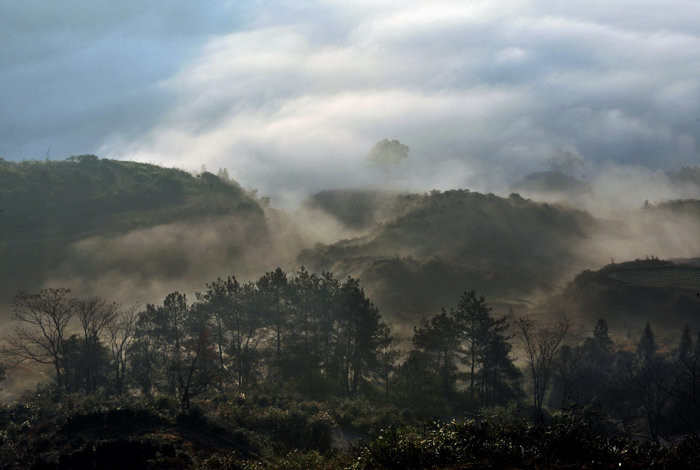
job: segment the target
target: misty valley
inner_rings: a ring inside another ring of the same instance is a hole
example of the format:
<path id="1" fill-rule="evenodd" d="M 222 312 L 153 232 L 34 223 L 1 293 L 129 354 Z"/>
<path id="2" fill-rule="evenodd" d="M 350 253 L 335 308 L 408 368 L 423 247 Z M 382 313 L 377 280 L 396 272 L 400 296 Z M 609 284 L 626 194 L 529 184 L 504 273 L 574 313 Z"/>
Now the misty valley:
<path id="1" fill-rule="evenodd" d="M 281 204 L 231 178 L 228 171 L 188 171 L 151 164 L 81 155 L 62 160 L 0 161 L 0 469 L 136 468 L 223 469 L 589 468 L 698 468 L 700 457 L 700 168 L 686 167 L 655 176 L 657 200 L 614 198 L 605 179 L 576 176 L 570 156 L 551 162 L 549 169 L 522 176 L 496 194 L 460 188 L 424 191 L 402 190 L 390 181 L 410 150 L 398 141 L 385 139 L 371 149 L 368 159 L 385 181 L 376 184 L 324 190 L 305 195 L 297 204 Z"/>
<path id="2" fill-rule="evenodd" d="M 700 0 L 303 0 L 63 0 L 0 0 L 0 470 L 700 470 Z"/>

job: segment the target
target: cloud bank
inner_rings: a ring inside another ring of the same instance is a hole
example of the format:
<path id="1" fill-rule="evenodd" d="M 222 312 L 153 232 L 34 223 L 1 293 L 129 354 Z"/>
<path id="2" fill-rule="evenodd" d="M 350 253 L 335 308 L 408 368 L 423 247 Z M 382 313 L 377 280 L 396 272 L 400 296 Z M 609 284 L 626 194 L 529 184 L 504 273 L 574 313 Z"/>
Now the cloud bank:
<path id="1" fill-rule="evenodd" d="M 56 138 L 63 153 L 99 152 L 103 156 L 134 159 L 188 168 L 228 168 L 231 176 L 272 196 L 296 196 L 324 188 L 390 183 L 365 163 L 368 150 L 381 138 L 395 138 L 411 147 L 410 157 L 390 181 L 409 190 L 465 186 L 484 191 L 502 188 L 517 175 L 542 168 L 556 153 L 571 152 L 581 156 L 593 170 L 624 164 L 655 170 L 700 163 L 700 3 L 694 0 L 605 2 L 599 1 L 354 1 L 317 0 L 302 2 L 218 2 L 210 4 L 151 2 L 149 8 L 129 1 L 116 18 L 108 2 L 98 3 L 59 28 L 53 16 L 65 21 L 68 12 L 42 5 L 13 7 L 9 18 L 26 15 L 26 22 L 13 22 L 11 53 L 4 52 L 0 84 L 12 104 L 0 114 L 0 128 L 6 129 L 0 154 L 18 155 L 13 147 L 40 152 Z M 29 32 L 42 31 L 37 40 L 25 45 Z"/>

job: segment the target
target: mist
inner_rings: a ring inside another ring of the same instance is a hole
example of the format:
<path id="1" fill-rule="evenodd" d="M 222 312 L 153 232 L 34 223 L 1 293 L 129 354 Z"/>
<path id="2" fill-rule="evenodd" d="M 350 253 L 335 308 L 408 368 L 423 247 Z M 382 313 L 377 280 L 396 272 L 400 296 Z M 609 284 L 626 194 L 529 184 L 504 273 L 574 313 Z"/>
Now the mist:
<path id="1" fill-rule="evenodd" d="M 700 412 L 700 3 L 693 0 L 543 1 L 311 1 L 121 2 L 70 0 L 58 6 L 32 0 L 0 5 L 0 348 L 0 468 L 136 467 L 199 469 L 226 468 L 545 468 L 682 466 L 699 460 L 697 435 Z"/>

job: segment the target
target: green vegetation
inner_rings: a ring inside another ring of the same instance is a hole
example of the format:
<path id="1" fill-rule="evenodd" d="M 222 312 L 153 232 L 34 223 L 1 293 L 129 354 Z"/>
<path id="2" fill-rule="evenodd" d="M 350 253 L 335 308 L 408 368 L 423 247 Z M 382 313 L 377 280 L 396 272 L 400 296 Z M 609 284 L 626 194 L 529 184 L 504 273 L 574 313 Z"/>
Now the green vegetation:
<path id="1" fill-rule="evenodd" d="M 15 299 L 16 329 L 5 338 L 4 357 L 10 366 L 22 362 L 48 366 L 52 380 L 0 411 L 0 468 L 120 468 L 133 464 L 149 468 L 218 469 L 317 468 L 380 469 L 417 468 L 551 468 L 631 466 L 688 469 L 699 462 L 696 435 L 700 418 L 700 336 L 685 326 L 675 349 L 661 348 L 649 323 L 632 351 L 610 339 L 606 319 L 600 319 L 588 338 L 565 341 L 570 324 L 564 319 L 552 325 L 522 316 L 511 329 L 509 319 L 495 317 L 485 299 L 472 291 L 465 291 L 454 307 L 441 310 L 415 327 L 410 349 L 403 351 L 356 279 L 337 280 L 331 273 L 313 274 L 302 268 L 290 275 L 278 268 L 253 281 L 240 283 L 233 277 L 213 281 L 190 302 L 178 291 L 140 311 L 122 311 L 118 305 L 98 298 L 75 298 L 67 289 L 45 289 L 35 294 L 19 293 Z M 523 375 L 512 360 L 513 329 L 524 346 L 527 374 Z M 658 445 L 661 438 L 672 441 L 673 445 Z M 631 438 L 646 435 L 647 444 Z M 643 264 L 666 265 L 656 259 Z"/>
<path id="2" fill-rule="evenodd" d="M 373 434 L 350 447 L 338 446 L 342 416 L 334 411 L 352 406 L 357 418 L 371 419 L 374 410 L 358 410 L 354 402 L 328 403 L 289 400 L 268 405 L 264 396 L 252 396 L 243 400 L 221 396 L 217 401 L 203 402 L 193 411 L 182 415 L 170 401 L 71 395 L 56 403 L 46 393 L 36 392 L 22 404 L 0 408 L 0 469 L 47 468 L 61 470 L 84 468 L 116 469 L 125 468 L 222 470 L 237 469 L 378 469 L 531 468 L 554 469 L 583 468 L 696 468 L 700 464 L 699 443 L 692 435 L 667 446 L 636 441 L 607 429 L 608 424 L 591 410 L 556 413 L 547 426 L 532 426 L 513 408 L 491 409 L 474 418 L 448 421 L 383 424 L 375 419 Z"/>
<path id="3" fill-rule="evenodd" d="M 597 271 L 584 271 L 557 297 L 544 306 L 552 323 L 537 317 L 498 316 L 480 292 L 495 300 L 539 290 L 547 291 L 582 260 L 576 244 L 590 236 L 600 222 L 584 212 L 524 199 L 515 194 L 505 198 L 459 190 L 418 195 L 360 191 L 318 193 L 309 204 L 366 235 L 301 252 L 299 259 L 312 268 L 289 273 L 279 268 L 246 282 L 232 276 L 216 279 L 191 296 L 177 290 L 142 308 L 129 309 L 99 297 L 84 297 L 64 288 L 40 289 L 45 274 L 67 257 L 89 275 L 130 269 L 137 283 L 162 272 L 161 283 L 188 273 L 174 253 L 188 250 L 182 239 L 151 258 L 144 253 L 165 243 L 153 226 L 167 224 L 181 238 L 185 221 L 207 228 L 221 215 L 231 224 L 204 243 L 213 255 L 195 254 L 199 280 L 245 252 L 251 257 L 265 257 L 261 245 L 271 230 L 260 203 L 227 178 L 204 173 L 197 177 L 178 170 L 80 156 L 61 162 L 0 163 L 4 290 L 19 284 L 37 289 L 16 294 L 12 308 L 16 323 L 3 334 L 0 379 L 14 379 L 18 366 L 39 368 L 50 378 L 35 391 L 0 409 L 0 469 L 139 468 L 221 469 L 314 468 L 381 469 L 416 468 L 695 468 L 699 462 L 697 434 L 700 418 L 700 340 L 698 319 L 700 268 L 697 264 L 648 259 L 609 265 Z M 643 331 L 627 331 L 626 339 L 608 335 L 608 320 L 616 328 L 641 317 L 649 321 Z M 645 208 L 694 215 L 698 205 L 692 201 L 676 201 Z M 568 336 L 575 318 L 600 318 L 589 335 Z M 655 337 L 656 325 L 678 328 L 679 320 L 687 323 L 676 342 Z M 397 341 L 396 312 L 403 314 L 402 332 L 413 325 L 409 339 Z M 126 234 L 138 234 L 134 243 L 114 242 Z M 91 262 L 85 260 L 103 251 L 114 251 Z M 139 249 L 151 235 L 157 239 L 145 249 Z"/>
<path id="4" fill-rule="evenodd" d="M 635 319 L 649 320 L 660 326 L 677 329 L 679 324 L 687 323 L 694 327 L 700 327 L 700 320 L 697 315 L 700 304 L 700 267 L 693 263 L 675 262 L 666 261 L 653 259 L 610 264 L 597 271 L 587 270 L 581 273 L 571 282 L 560 296 L 554 296 L 550 301 L 552 309 L 565 308 L 575 316 L 585 315 L 589 312 L 597 312 L 610 320 L 612 326 L 623 331 L 629 328 L 629 323 Z"/>
<path id="5" fill-rule="evenodd" d="M 260 212 L 260 208 L 237 184 L 221 180 L 212 174 L 204 173 L 197 178 L 184 171 L 127 161 L 101 160 L 91 155 L 83 155 L 63 161 L 24 161 L 16 163 L 0 160 L 0 206 L 2 210 L 2 241 L 30 243 L 39 240 L 58 238 L 65 240 L 80 238 L 96 233 L 122 232 L 135 228 L 170 222 L 184 218 L 212 214 L 220 214 L 243 210 Z"/>
<path id="6" fill-rule="evenodd" d="M 549 289 L 572 267 L 583 263 L 573 247 L 592 233 L 597 225 L 596 220 L 584 212 L 548 204 L 537 203 L 514 194 L 507 198 L 460 190 L 442 192 L 436 191 L 423 195 L 403 195 L 396 198 L 396 217 L 380 225 L 367 236 L 318 247 L 301 253 L 299 261 L 315 270 L 327 270 L 359 276 L 380 307 L 385 311 L 402 313 L 412 318 L 456 301 L 455 294 L 466 284 L 492 297 L 519 296 L 537 289 Z M 429 295 L 424 289 L 430 285 Z"/>
<path id="7" fill-rule="evenodd" d="M 613 279 L 619 280 L 625 283 L 640 286 L 665 288 L 667 287 L 688 290 L 697 291 L 700 286 L 700 267 L 694 266 L 672 265 L 654 268 L 622 270 L 611 272 L 609 277 Z"/>
<path id="8" fill-rule="evenodd" d="M 374 190 L 329 190 L 316 193 L 306 202 L 306 206 L 313 209 L 319 209 L 336 218 L 347 227 L 354 229 L 372 229 L 378 224 L 394 218 L 411 210 L 416 206 L 421 204 L 422 198 L 414 195 Z"/>
<path id="9" fill-rule="evenodd" d="M 212 174 L 204 173 L 197 177 L 183 171 L 133 162 L 100 159 L 90 154 L 59 161 L 25 161 L 16 163 L 0 160 L 0 260 L 0 304 L 5 303 L 17 289 L 40 284 L 48 273 L 66 259 L 70 243 L 91 236 L 114 236 L 134 230 L 173 222 L 184 223 L 212 216 L 233 215 L 246 219 L 257 232 L 264 234 L 266 229 L 262 208 L 234 182 L 223 180 Z"/>

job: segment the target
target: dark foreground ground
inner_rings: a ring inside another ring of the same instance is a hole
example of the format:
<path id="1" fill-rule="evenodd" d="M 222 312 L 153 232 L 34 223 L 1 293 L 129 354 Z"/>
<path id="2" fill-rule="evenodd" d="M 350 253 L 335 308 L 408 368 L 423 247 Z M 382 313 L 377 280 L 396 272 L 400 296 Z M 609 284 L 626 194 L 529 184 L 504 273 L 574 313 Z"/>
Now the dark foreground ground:
<path id="1" fill-rule="evenodd" d="M 39 393 L 20 404 L 2 408 L 0 415 L 0 469 L 337 469 L 502 469 L 648 469 L 700 468 L 700 439 L 696 436 L 679 437 L 672 442 L 652 443 L 633 439 L 616 430 L 614 425 L 588 409 L 551 416 L 545 426 L 534 426 L 512 409 L 495 409 L 477 418 L 457 421 L 422 421 L 389 407 L 373 406 L 361 401 L 313 402 L 263 396 L 217 400 L 199 403 L 185 414 L 170 400 L 105 399 L 95 396 L 68 396 L 58 402 Z"/>

